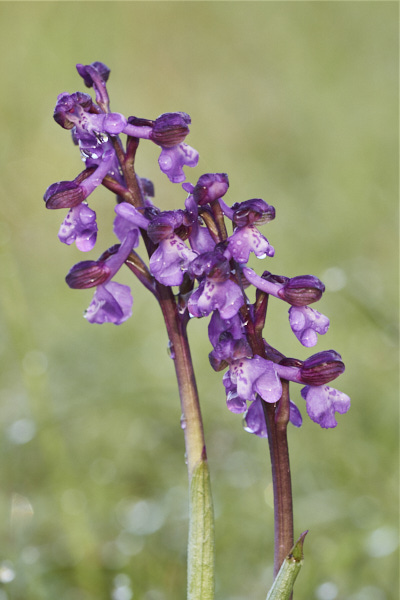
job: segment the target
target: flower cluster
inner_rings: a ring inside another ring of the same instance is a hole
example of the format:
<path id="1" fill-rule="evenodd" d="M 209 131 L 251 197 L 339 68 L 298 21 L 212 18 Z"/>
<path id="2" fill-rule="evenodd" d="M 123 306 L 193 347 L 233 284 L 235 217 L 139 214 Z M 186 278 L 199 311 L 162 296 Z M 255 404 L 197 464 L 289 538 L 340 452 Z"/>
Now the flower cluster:
<path id="1" fill-rule="evenodd" d="M 197 166 L 198 153 L 184 142 L 189 131 L 190 117 L 184 112 L 168 113 L 151 120 L 111 112 L 106 85 L 110 71 L 102 62 L 76 66 L 87 87 L 94 87 L 96 103 L 87 93 L 59 94 L 53 118 L 64 128 L 71 130 L 73 142 L 79 146 L 85 169 L 72 181 L 61 181 L 50 186 L 43 197 L 48 209 L 69 209 L 59 231 L 59 239 L 66 244 L 76 243 L 78 250 L 89 251 L 95 246 L 97 233 L 96 214 L 87 204 L 87 197 L 101 184 L 116 194 L 114 232 L 120 243 L 105 251 L 98 260 L 80 262 L 71 269 L 66 279 L 69 286 L 76 289 L 95 288 L 95 294 L 85 316 L 89 322 L 121 324 L 132 315 L 131 289 L 112 280 L 124 263 L 158 299 L 163 285 L 175 288 L 180 318 L 211 316 L 208 331 L 211 344 L 210 364 L 217 371 L 227 369 L 223 377 L 229 411 L 244 414 L 246 430 L 265 438 L 267 434 L 262 402 L 276 404 L 282 396 L 282 380 L 293 381 L 304 385 L 301 392 L 309 417 L 323 428 L 336 427 L 335 413 L 345 413 L 350 407 L 350 397 L 326 385 L 345 370 L 339 354 L 332 350 L 317 353 L 304 361 L 287 358 L 268 344 L 262 337 L 269 295 L 289 304 L 289 325 L 302 345 L 312 348 L 317 342 L 317 336 L 325 334 L 329 326 L 329 319 L 309 306 L 321 298 L 325 287 L 317 277 L 307 275 L 290 278 L 264 271 L 261 276 L 246 265 L 252 252 L 259 259 L 274 256 L 274 248 L 258 228 L 275 219 L 275 209 L 261 199 L 253 199 L 228 206 L 223 199 L 229 187 L 228 176 L 222 173 L 203 174 L 194 186 L 187 182 L 182 185 L 187 195 L 182 209 L 162 211 L 153 204 L 154 191 L 151 182 L 135 175 L 134 158 L 140 139 L 149 140 L 162 148 L 158 161 L 161 170 L 174 183 L 185 182 L 183 167 Z M 290 400 L 290 420 L 296 427 L 303 423 L 299 409 Z M 148 265 L 135 251 L 142 236 L 149 258 Z M 255 302 L 250 302 L 247 290 L 250 286 L 257 291 Z M 125 148 L 120 137 L 121 133 L 127 136 Z"/>

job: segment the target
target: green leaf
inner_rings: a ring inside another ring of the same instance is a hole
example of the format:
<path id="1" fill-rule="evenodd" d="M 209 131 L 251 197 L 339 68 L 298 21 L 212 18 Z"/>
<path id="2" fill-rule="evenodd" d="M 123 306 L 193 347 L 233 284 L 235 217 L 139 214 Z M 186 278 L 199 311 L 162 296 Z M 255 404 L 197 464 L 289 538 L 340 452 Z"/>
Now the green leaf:
<path id="1" fill-rule="evenodd" d="M 214 523 L 209 471 L 207 461 L 202 459 L 195 467 L 190 484 L 189 509 L 188 569 L 188 600 L 214 600 L 214 564 L 215 560 Z"/>
<path id="2" fill-rule="evenodd" d="M 303 563 L 303 547 L 304 539 L 308 531 L 304 531 L 301 535 L 290 552 L 284 560 L 271 588 L 268 593 L 266 600 L 289 600 L 293 589 L 294 583 L 301 568 Z"/>

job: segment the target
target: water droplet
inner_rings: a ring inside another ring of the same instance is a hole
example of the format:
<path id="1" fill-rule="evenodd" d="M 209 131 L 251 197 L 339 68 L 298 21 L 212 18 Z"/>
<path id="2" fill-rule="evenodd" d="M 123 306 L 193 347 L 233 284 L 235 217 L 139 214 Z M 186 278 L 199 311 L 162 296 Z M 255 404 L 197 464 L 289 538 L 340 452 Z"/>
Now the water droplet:
<path id="1" fill-rule="evenodd" d="M 183 315 L 184 314 L 186 310 L 186 306 L 184 302 L 179 302 L 177 306 L 179 315 Z"/>
<path id="2" fill-rule="evenodd" d="M 182 413 L 180 420 L 180 425 L 183 430 L 185 430 L 187 425 L 187 421 L 184 415 Z"/>
<path id="3" fill-rule="evenodd" d="M 175 358 L 175 353 L 173 343 L 170 341 L 169 340 L 167 349 L 168 355 L 169 357 L 174 360 Z"/>

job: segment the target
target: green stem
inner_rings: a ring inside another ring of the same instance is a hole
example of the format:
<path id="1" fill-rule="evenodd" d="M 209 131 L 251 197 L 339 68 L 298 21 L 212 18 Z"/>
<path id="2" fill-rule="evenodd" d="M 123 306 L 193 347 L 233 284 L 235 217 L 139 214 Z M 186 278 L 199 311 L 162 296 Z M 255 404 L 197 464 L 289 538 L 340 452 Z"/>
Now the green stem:
<path id="1" fill-rule="evenodd" d="M 214 600 L 214 527 L 212 502 L 210 482 L 200 405 L 186 329 L 186 321 L 179 313 L 175 299 L 170 288 L 158 284 L 159 299 L 165 322 L 170 344 L 171 354 L 174 361 L 180 396 L 182 419 L 181 423 L 184 431 L 189 484 L 189 528 L 188 551 L 188 600 Z"/>

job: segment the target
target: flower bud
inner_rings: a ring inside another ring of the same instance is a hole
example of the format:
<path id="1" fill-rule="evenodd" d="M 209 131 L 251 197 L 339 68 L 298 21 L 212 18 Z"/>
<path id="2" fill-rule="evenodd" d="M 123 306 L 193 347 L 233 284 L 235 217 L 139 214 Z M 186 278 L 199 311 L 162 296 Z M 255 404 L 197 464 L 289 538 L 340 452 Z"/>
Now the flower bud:
<path id="1" fill-rule="evenodd" d="M 102 261 L 83 261 L 73 266 L 66 277 L 66 281 L 69 287 L 75 289 L 86 289 L 97 286 L 105 282 L 110 277 L 111 272 L 107 265 Z"/>
<path id="2" fill-rule="evenodd" d="M 317 353 L 306 359 L 300 369 L 300 379 L 302 383 L 313 386 L 321 386 L 333 380 L 345 371 L 345 366 L 341 359 L 341 355 L 333 350 L 328 350 Z"/>
<path id="3" fill-rule="evenodd" d="M 325 286 L 317 277 L 310 275 L 306 275 L 302 276 L 297 276 L 290 279 L 285 283 L 284 287 L 279 290 L 278 296 L 295 307 L 306 306 L 319 300 L 325 290 Z"/>
<path id="4" fill-rule="evenodd" d="M 93 87 L 96 78 L 105 83 L 108 81 L 110 70 L 103 62 L 96 61 L 88 65 L 77 64 L 76 68 L 79 74 L 83 79 L 85 84 L 87 88 Z"/>
<path id="5" fill-rule="evenodd" d="M 44 195 L 44 200 L 48 209 L 72 208 L 82 203 L 86 197 L 82 187 L 74 181 L 60 181 L 49 186 Z"/>
<path id="6" fill-rule="evenodd" d="M 150 134 L 150 139 L 156 144 L 165 148 L 171 148 L 179 144 L 184 141 L 189 132 L 189 127 L 187 126 L 191 123 L 191 119 L 189 115 L 183 112 L 177 112 L 175 113 L 166 113 L 161 115 L 155 120 L 153 128 Z"/>
<path id="7" fill-rule="evenodd" d="M 209 173 L 201 176 L 193 190 L 193 196 L 198 205 L 204 205 L 224 196 L 229 187 L 229 182 L 227 174 L 223 173 Z"/>
<path id="8" fill-rule="evenodd" d="M 233 214 L 233 222 L 239 227 L 243 227 L 254 224 L 261 225 L 274 219 L 275 217 L 275 208 L 261 199 L 252 199 L 240 203 L 236 203 L 232 206 Z"/>

